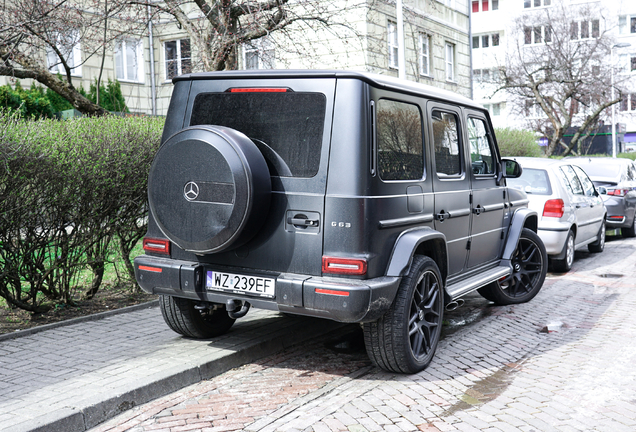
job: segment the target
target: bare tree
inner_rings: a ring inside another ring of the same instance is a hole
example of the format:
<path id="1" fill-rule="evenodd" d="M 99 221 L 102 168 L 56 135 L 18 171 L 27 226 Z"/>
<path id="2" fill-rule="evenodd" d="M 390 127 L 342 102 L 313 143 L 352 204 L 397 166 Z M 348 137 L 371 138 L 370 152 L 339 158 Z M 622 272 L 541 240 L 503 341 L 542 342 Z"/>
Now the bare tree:
<path id="1" fill-rule="evenodd" d="M 145 23 L 135 23 L 129 17 L 136 15 L 127 9 L 131 6 L 123 0 L 112 0 L 108 2 L 101 0 L 8 0 L 0 3 L 0 75 L 21 79 L 33 79 L 56 92 L 69 101 L 76 109 L 85 114 L 98 115 L 106 114 L 105 110 L 82 95 L 73 84 L 73 69 L 84 63 L 93 56 L 103 54 L 105 46 L 121 35 Z M 81 42 L 82 50 L 81 61 L 75 54 L 72 48 Z"/>
<path id="2" fill-rule="evenodd" d="M 516 20 L 504 66 L 500 70 L 497 92 L 504 90 L 511 94 L 519 112 L 525 113 L 531 129 L 540 132 L 550 140 L 545 153 L 550 156 L 560 146 L 565 148 L 564 153 L 574 153 L 574 149 L 596 130 L 607 108 L 620 101 L 620 97 L 611 98 L 611 87 L 618 85 L 611 80 L 616 74 L 616 66 L 607 61 L 614 42 L 610 32 L 609 20 L 605 20 L 602 11 L 583 5 L 572 5 L 557 0 L 552 6 L 523 16 Z M 564 140 L 564 136 L 574 129 L 574 133 L 568 145 Z"/>

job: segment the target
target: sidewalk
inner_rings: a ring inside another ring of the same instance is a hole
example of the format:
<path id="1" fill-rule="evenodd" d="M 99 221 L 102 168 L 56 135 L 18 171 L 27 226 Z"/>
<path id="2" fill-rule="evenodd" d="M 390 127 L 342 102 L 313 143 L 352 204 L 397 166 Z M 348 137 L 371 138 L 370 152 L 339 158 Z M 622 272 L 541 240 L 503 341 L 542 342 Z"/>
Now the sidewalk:
<path id="1" fill-rule="evenodd" d="M 0 430 L 4 432 L 25 432 L 29 431 L 64 432 L 84 431 L 128 409 L 246 363 L 339 328 L 342 324 L 324 320 L 303 317 L 285 316 L 271 311 L 253 310 L 244 318 L 238 320 L 228 334 L 212 340 L 194 340 L 183 338 L 168 328 L 155 304 L 151 307 L 108 316 L 99 320 L 75 323 L 20 336 L 0 339 Z"/>

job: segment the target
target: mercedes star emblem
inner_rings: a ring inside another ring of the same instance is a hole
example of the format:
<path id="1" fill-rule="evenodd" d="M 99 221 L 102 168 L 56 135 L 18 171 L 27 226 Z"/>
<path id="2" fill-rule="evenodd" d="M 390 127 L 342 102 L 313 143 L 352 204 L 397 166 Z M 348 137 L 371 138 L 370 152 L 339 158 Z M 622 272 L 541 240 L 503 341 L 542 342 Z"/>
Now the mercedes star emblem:
<path id="1" fill-rule="evenodd" d="M 195 182 L 191 181 L 185 185 L 184 190 L 184 197 L 189 201 L 195 201 L 199 194 L 199 187 Z"/>

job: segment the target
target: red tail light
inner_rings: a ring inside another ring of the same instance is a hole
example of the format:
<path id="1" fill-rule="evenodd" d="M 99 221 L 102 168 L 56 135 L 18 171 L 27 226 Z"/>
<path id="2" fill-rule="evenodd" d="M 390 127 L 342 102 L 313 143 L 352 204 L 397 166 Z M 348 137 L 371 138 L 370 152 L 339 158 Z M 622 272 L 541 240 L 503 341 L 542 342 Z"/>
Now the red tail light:
<path id="1" fill-rule="evenodd" d="M 543 216 L 546 217 L 554 217 L 559 218 L 563 216 L 564 212 L 564 201 L 561 199 L 552 199 L 545 202 Z"/>
<path id="2" fill-rule="evenodd" d="M 165 239 L 143 238 L 143 247 L 144 251 L 168 255 L 170 254 L 170 241 Z"/>
<path id="3" fill-rule="evenodd" d="M 286 92 L 289 90 L 286 88 L 231 88 L 228 92 L 235 93 L 239 93 L 260 92 Z"/>
<path id="4" fill-rule="evenodd" d="M 608 195 L 624 197 L 629 191 L 630 190 L 622 189 L 611 189 L 613 190 L 608 190 L 607 193 Z"/>
<path id="5" fill-rule="evenodd" d="M 365 259 L 340 258 L 323 256 L 322 261 L 322 272 L 325 273 L 337 274 L 356 275 L 362 275 L 366 273 L 367 269 L 367 263 Z"/>

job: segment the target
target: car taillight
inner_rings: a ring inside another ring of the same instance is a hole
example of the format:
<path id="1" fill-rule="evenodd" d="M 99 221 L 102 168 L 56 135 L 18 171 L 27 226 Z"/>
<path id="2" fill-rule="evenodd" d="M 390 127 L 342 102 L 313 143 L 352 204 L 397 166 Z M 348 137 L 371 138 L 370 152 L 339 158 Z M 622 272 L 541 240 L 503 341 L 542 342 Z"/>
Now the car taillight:
<path id="1" fill-rule="evenodd" d="M 168 255 L 170 254 L 170 241 L 165 239 L 145 238 L 143 240 L 143 247 L 144 251 Z"/>
<path id="2" fill-rule="evenodd" d="M 624 189 L 612 189 L 607 191 L 607 195 L 617 196 L 624 197 L 629 191 L 630 190 Z"/>
<path id="3" fill-rule="evenodd" d="M 367 269 L 367 263 L 365 259 L 341 258 L 323 256 L 322 261 L 322 272 L 325 273 L 337 274 L 356 275 L 362 275 L 366 273 Z"/>
<path id="4" fill-rule="evenodd" d="M 564 201 L 561 199 L 552 199 L 545 202 L 543 213 L 543 217 L 555 217 L 559 218 L 563 216 L 564 212 Z"/>

